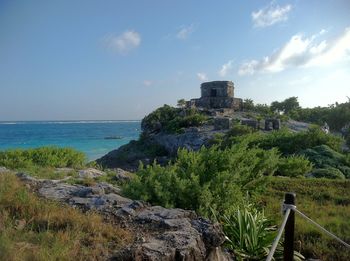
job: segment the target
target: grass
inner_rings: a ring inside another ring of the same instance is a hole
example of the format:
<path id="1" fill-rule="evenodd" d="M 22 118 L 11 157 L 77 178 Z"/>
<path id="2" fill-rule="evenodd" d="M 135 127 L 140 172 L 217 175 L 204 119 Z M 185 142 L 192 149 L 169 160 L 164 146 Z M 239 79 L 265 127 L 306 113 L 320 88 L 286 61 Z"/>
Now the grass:
<path id="1" fill-rule="evenodd" d="M 295 192 L 297 195 L 297 206 L 299 210 L 346 242 L 350 243 L 350 180 L 340 181 L 342 180 L 314 179 L 297 179 L 270 177 L 267 184 L 266 189 L 259 201 L 261 205 L 265 207 L 265 213 L 273 219 L 279 225 L 282 219 L 281 212 L 281 205 L 285 192 Z M 296 240 L 298 243 L 297 249 L 307 258 L 318 258 L 322 260 L 347 260 L 350 255 L 350 251 L 336 241 L 325 235 L 311 224 L 296 214 Z"/>
<path id="2" fill-rule="evenodd" d="M 104 221 L 100 215 L 92 212 L 83 213 L 78 210 L 62 205 L 58 203 L 39 198 L 32 193 L 17 179 L 14 174 L 0 174 L 0 260 L 94 260 L 104 260 L 109 256 L 111 252 L 121 247 L 130 242 L 132 235 L 127 231 Z"/>

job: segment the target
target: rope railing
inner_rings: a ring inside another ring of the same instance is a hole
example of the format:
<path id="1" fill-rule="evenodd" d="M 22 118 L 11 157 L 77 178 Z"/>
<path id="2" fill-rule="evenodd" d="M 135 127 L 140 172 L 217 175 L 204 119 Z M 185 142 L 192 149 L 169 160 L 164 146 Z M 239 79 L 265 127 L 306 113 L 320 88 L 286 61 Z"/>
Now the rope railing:
<path id="1" fill-rule="evenodd" d="M 278 231 L 276 238 L 274 240 L 273 244 L 271 248 L 268 256 L 266 260 L 267 261 L 271 261 L 273 257 L 275 251 L 278 245 L 279 241 L 281 237 L 286 224 L 290 213 L 291 209 L 289 209 L 285 212 L 284 216 L 283 221 Z"/>
<path id="2" fill-rule="evenodd" d="M 284 202 L 282 206 L 283 213 L 284 215 L 282 223 L 275 238 L 272 246 L 266 259 L 266 261 L 271 261 L 279 242 L 284 229 L 285 231 L 285 237 L 284 256 L 284 260 L 287 261 L 293 260 L 294 248 L 293 250 L 294 230 L 294 214 L 295 212 L 318 228 L 320 230 L 340 243 L 346 247 L 350 249 L 350 245 L 314 221 L 296 208 L 295 203 L 295 194 L 291 193 L 286 193 Z M 286 247 L 286 241 L 288 242 Z"/>

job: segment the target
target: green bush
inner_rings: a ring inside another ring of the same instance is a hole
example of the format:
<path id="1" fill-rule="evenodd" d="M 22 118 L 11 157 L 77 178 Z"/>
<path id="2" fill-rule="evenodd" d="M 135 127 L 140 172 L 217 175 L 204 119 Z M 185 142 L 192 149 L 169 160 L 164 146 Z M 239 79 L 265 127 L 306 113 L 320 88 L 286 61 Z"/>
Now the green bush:
<path id="1" fill-rule="evenodd" d="M 346 145 L 350 147 L 350 135 L 349 133 L 346 139 Z"/>
<path id="2" fill-rule="evenodd" d="M 206 116 L 200 113 L 196 109 L 192 108 L 175 108 L 168 105 L 164 105 L 164 106 L 157 109 L 148 115 L 142 120 L 141 125 L 143 132 L 149 133 L 156 132 L 165 131 L 171 133 L 176 133 L 181 132 L 183 128 L 199 126 L 207 120 Z"/>
<path id="3" fill-rule="evenodd" d="M 345 177 L 343 173 L 339 170 L 335 168 L 329 167 L 328 168 L 320 169 L 316 169 L 312 172 L 312 176 L 316 178 L 320 178 L 335 179 L 345 179 Z"/>
<path id="4" fill-rule="evenodd" d="M 198 152 L 188 151 L 184 149 L 179 149 L 177 157 L 173 163 L 163 167 L 155 163 L 145 167 L 141 166 L 137 173 L 137 177 L 123 187 L 126 195 L 136 199 L 140 199 L 167 207 L 176 207 L 197 210 L 201 215 L 210 216 L 210 208 L 221 213 L 228 211 L 242 199 L 242 195 L 247 191 L 250 183 L 259 179 L 266 175 L 272 175 L 277 168 L 279 157 L 277 150 L 273 149 L 267 151 L 257 148 L 248 149 L 245 145 L 236 145 L 229 149 L 221 150 L 216 146 L 209 148 L 201 148 Z M 258 185 L 254 188 L 258 189 Z"/>
<path id="5" fill-rule="evenodd" d="M 273 226 L 269 220 L 265 217 L 264 212 L 259 211 L 249 205 L 237 209 L 234 211 L 222 217 L 221 222 L 223 225 L 224 232 L 228 239 L 226 247 L 232 251 L 233 251 L 238 260 L 265 260 L 269 253 L 276 235 L 276 226 Z M 280 260 L 283 258 L 283 247 L 280 241 L 274 255 L 275 259 Z M 302 260 L 305 258 L 299 253 L 294 251 L 294 260 Z"/>
<path id="6" fill-rule="evenodd" d="M 247 207 L 236 210 L 229 214 L 223 216 L 222 220 L 224 232 L 229 239 L 226 245 L 227 248 L 234 252 L 235 256 L 239 257 L 239 260 L 262 260 L 266 259 L 274 239 L 276 235 L 275 231 L 276 227 L 272 226 L 271 224 L 265 216 L 263 212 L 260 212 L 255 209 L 250 209 Z"/>
<path id="7" fill-rule="evenodd" d="M 335 151 L 328 146 L 326 145 L 320 145 L 322 146 L 318 146 L 302 151 L 301 154 L 307 157 L 314 164 L 316 168 L 324 168 L 328 166 L 332 167 L 337 168 L 346 164 L 346 160 L 344 155 L 336 151 Z"/>
<path id="8" fill-rule="evenodd" d="M 238 143 L 246 143 L 250 147 L 257 146 L 264 149 L 278 148 L 280 152 L 285 155 L 296 154 L 306 149 L 321 145 L 326 145 L 336 151 L 340 151 L 342 142 L 343 142 L 342 138 L 330 134 L 326 134 L 318 128 L 312 128 L 307 131 L 304 131 L 295 133 L 285 129 L 269 132 L 271 133 L 258 133 L 260 132 L 235 137 L 233 136 L 223 138 L 228 142 L 223 146 L 227 147 L 233 144 Z M 230 134 L 226 135 L 229 136 Z"/>
<path id="9" fill-rule="evenodd" d="M 280 176 L 295 177 L 303 176 L 311 171 L 313 166 L 311 162 L 304 157 L 302 156 L 293 155 L 291 156 L 285 157 L 280 159 L 278 163 L 278 169 L 276 173 L 276 174 Z"/>
<path id="10" fill-rule="evenodd" d="M 29 168 L 33 166 L 48 167 L 80 167 L 84 165 L 86 159 L 84 153 L 75 150 L 70 148 L 48 147 L 39 147 L 41 148 L 29 149 L 16 149 L 12 150 L 0 151 L 0 165 L 12 169 L 22 169 Z"/>
<path id="11" fill-rule="evenodd" d="M 344 175 L 347 179 L 350 179 L 350 167 L 346 166 L 339 166 L 338 168 Z"/>

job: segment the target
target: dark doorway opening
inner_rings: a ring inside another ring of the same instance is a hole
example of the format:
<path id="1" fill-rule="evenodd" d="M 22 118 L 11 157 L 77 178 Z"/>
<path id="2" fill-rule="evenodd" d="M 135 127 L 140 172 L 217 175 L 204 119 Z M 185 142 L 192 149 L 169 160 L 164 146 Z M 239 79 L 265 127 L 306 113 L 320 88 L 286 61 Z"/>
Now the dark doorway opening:
<path id="1" fill-rule="evenodd" d="M 217 95 L 217 90 L 215 89 L 211 89 L 211 97 L 216 97 Z"/>

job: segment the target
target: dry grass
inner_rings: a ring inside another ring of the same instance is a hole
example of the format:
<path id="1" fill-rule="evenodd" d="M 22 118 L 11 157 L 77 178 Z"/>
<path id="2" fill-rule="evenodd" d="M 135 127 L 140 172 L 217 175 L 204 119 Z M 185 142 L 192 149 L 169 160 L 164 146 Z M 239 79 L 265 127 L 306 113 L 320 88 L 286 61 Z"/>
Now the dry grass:
<path id="1" fill-rule="evenodd" d="M 131 237 L 130 233 L 109 223 L 104 222 L 101 216 L 95 213 L 83 213 L 75 209 L 42 199 L 29 192 L 27 188 L 12 174 L 0 174 L 0 260 L 104 260 L 112 251 L 121 247 L 130 241 Z"/>

